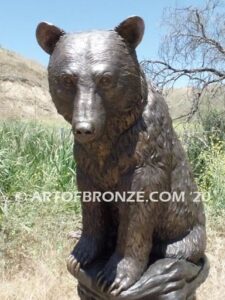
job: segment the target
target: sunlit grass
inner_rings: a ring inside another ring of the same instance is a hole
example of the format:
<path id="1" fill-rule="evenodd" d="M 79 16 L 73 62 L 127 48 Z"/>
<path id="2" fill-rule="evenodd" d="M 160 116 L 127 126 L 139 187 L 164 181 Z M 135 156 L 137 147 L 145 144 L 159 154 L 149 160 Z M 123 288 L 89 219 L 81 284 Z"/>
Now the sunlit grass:
<path id="1" fill-rule="evenodd" d="M 73 191 L 75 187 L 75 165 L 72 153 L 72 137 L 69 129 L 60 127 L 51 127 L 40 125 L 33 123 L 7 122 L 9 123 L 3 123 L 0 127 L 0 192 L 9 197 L 13 197 L 15 193 L 20 191 L 28 193 L 32 193 L 35 191 Z"/>

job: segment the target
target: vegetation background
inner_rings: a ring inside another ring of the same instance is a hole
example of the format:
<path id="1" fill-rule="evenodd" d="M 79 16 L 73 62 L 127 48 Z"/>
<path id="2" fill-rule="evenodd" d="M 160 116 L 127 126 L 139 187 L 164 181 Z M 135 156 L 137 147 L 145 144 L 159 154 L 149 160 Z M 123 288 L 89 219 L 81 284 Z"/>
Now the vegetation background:
<path id="1" fill-rule="evenodd" d="M 71 202 L 68 192 L 76 193 L 75 173 L 77 168 L 72 155 L 73 139 L 70 128 L 57 114 L 49 96 L 46 70 L 38 64 L 5 49 L 0 49 L 0 300 L 30 300 L 77 299 L 75 292 L 76 281 L 67 273 L 65 260 L 76 241 L 67 239 L 68 232 L 81 228 L 80 215 L 80 203 L 75 195 Z M 211 265 L 210 273 L 207 280 L 198 291 L 198 300 L 225 300 L 225 233 L 224 229 L 225 207 L 225 114 L 224 79 L 224 73 L 219 85 L 212 85 L 219 88 L 216 93 L 211 93 L 214 89 L 205 89 L 205 85 L 201 86 L 201 94 L 197 93 L 197 111 L 189 122 L 178 117 L 188 115 L 193 109 L 192 86 L 186 87 L 178 87 L 172 90 L 166 88 L 166 98 L 172 116 L 174 120 L 174 126 L 185 148 L 193 169 L 195 177 L 204 200 L 207 217 L 207 225 L 208 241 L 207 252 Z M 215 79 L 208 75 L 202 78 L 206 81 Z M 194 94 L 199 91 L 196 84 Z M 224 56 L 219 58 L 224 62 Z M 219 1 L 212 0 L 215 4 Z M 201 75 L 198 79 L 202 82 Z"/>

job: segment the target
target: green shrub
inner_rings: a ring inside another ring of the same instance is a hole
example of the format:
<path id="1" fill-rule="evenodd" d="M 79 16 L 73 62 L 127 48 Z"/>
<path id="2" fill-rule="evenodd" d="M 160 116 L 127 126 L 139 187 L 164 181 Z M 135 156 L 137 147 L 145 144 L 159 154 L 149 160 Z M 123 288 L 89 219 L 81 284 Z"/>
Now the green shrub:
<path id="1" fill-rule="evenodd" d="M 202 154 L 205 150 L 206 152 L 208 148 L 209 147 L 205 141 L 204 136 L 200 137 L 196 135 L 192 135 L 188 140 L 186 146 L 188 156 L 192 166 L 192 169 L 196 178 L 198 178 L 204 173 L 207 166 L 206 160 L 205 159 L 202 155 Z"/>
<path id="2" fill-rule="evenodd" d="M 186 144 L 187 153 L 194 173 L 195 178 L 200 190 L 203 194 L 204 199 L 207 207 L 213 215 L 225 215 L 225 140 L 221 139 L 225 134 L 219 129 L 215 132 L 214 127 L 208 126 L 211 124 L 216 124 L 212 122 L 213 116 L 211 120 L 209 117 L 209 122 L 207 126 L 205 125 L 204 129 L 208 129 L 208 131 L 201 131 L 195 134 L 193 134 L 187 139 Z"/>
<path id="3" fill-rule="evenodd" d="M 202 128 L 206 135 L 209 143 L 212 142 L 214 143 L 218 141 L 225 140 L 225 113 L 217 110 L 212 110 L 209 112 L 204 114 L 202 118 L 201 119 L 201 124 Z"/>
<path id="4" fill-rule="evenodd" d="M 213 144 L 212 143 L 210 148 L 206 151 L 202 152 L 201 157 L 205 162 L 206 167 L 204 172 L 199 176 L 198 180 L 201 190 L 207 194 L 207 192 L 209 197 L 208 199 L 208 203 L 212 210 L 214 214 L 219 214 L 225 212 L 225 150 L 224 152 L 225 146 L 225 142 L 217 142 Z"/>

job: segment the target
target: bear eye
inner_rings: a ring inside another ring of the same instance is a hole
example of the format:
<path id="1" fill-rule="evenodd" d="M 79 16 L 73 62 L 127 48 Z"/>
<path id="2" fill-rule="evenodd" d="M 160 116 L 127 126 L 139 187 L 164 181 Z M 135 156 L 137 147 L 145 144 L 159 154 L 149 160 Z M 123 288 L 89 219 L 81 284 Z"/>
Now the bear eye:
<path id="1" fill-rule="evenodd" d="M 67 76 L 66 74 L 61 77 L 61 82 L 64 87 L 69 88 L 74 87 L 76 84 L 77 78 L 76 76 L 68 75 Z"/>
<path id="2" fill-rule="evenodd" d="M 110 74 L 106 74 L 102 76 L 101 76 L 99 80 L 99 84 L 103 87 L 109 87 L 112 83 L 112 76 Z"/>

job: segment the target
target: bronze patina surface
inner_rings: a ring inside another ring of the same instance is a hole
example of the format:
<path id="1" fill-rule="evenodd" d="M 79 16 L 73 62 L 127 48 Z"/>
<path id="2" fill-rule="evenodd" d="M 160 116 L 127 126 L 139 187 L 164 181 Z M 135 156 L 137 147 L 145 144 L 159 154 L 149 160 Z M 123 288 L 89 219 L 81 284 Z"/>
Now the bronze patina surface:
<path id="1" fill-rule="evenodd" d="M 205 216 L 202 202 L 183 148 L 173 128 L 167 105 L 163 97 L 147 80 L 138 62 L 135 49 L 141 41 L 144 33 L 144 21 L 138 16 L 126 19 L 113 30 L 94 31 L 77 33 L 65 33 L 62 29 L 44 22 L 39 24 L 36 31 L 38 43 L 50 56 L 48 69 L 50 93 L 59 113 L 71 124 L 74 136 L 74 153 L 78 188 L 81 193 L 83 227 L 81 236 L 70 256 L 67 264 L 69 271 L 79 280 L 79 294 L 82 299 L 110 299 L 114 297 L 126 299 L 194 299 L 197 286 L 205 279 L 209 265 L 204 257 L 206 243 Z M 114 195 L 118 193 L 133 192 L 132 201 L 105 201 L 103 194 L 110 191 Z M 84 201 L 86 191 L 92 194 L 92 201 Z M 145 201 L 137 201 L 137 195 L 141 190 Z M 100 201 L 94 201 L 95 191 L 99 191 Z M 106 261 L 102 262 L 102 257 L 107 257 Z"/>

